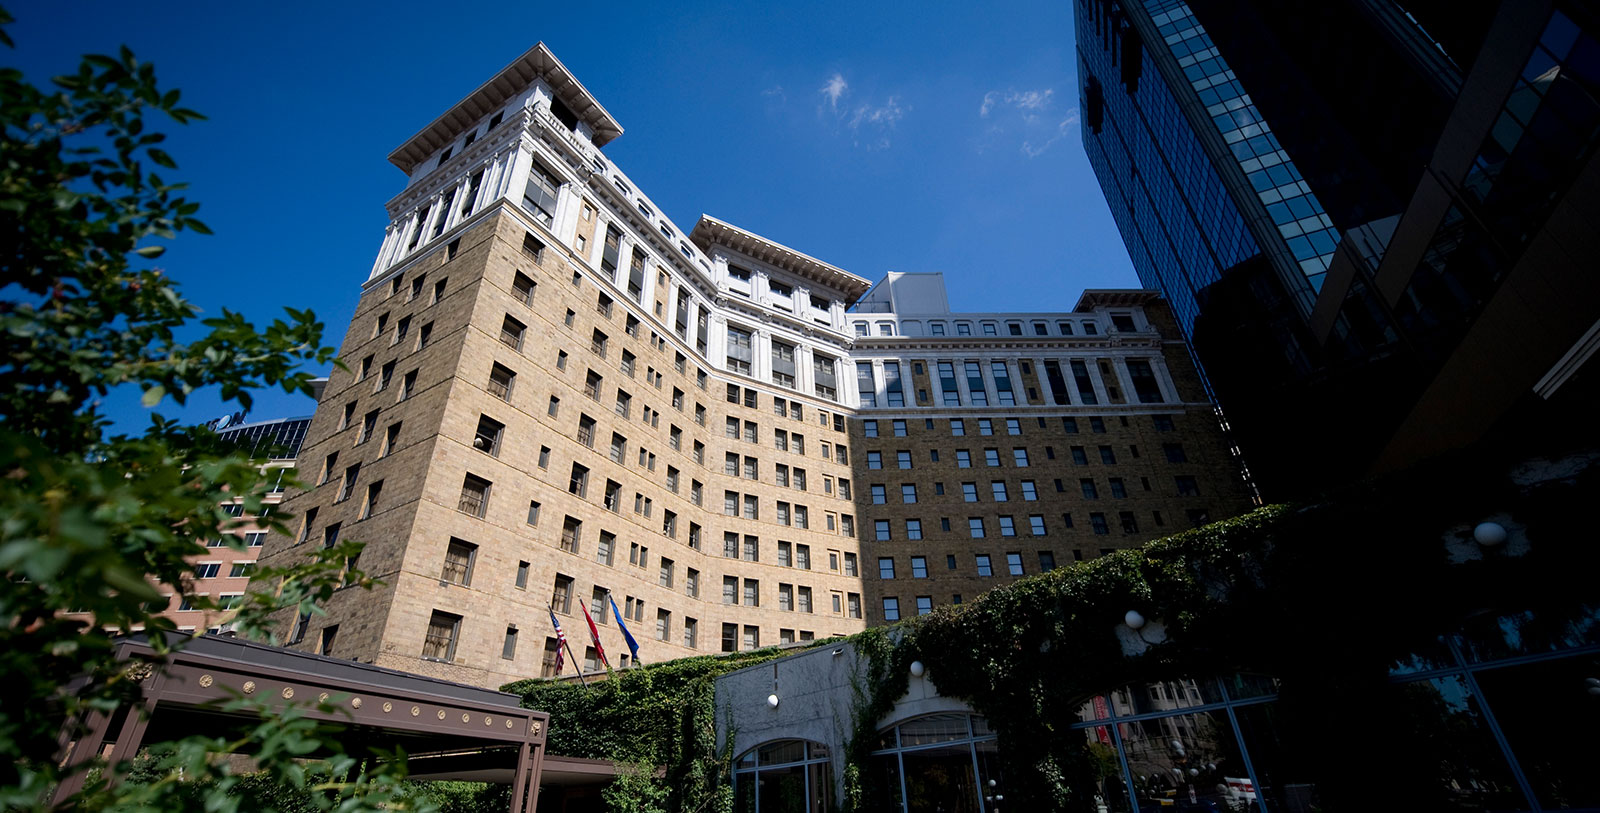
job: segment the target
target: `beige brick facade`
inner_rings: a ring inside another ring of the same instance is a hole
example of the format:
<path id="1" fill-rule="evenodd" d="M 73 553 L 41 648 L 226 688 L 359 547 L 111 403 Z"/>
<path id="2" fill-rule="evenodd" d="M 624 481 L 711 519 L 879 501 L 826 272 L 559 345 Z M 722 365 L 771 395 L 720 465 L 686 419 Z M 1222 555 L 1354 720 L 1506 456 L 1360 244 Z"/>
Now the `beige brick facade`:
<path id="1" fill-rule="evenodd" d="M 1022 551 L 1025 573 L 1038 572 L 1041 550 L 1061 564 L 1188 526 L 1188 510 L 1228 514 L 1246 505 L 1181 343 L 1172 343 L 1162 308 L 1143 292 L 1105 293 L 1080 302 L 1082 319 L 1109 321 L 1106 305 L 1152 316 L 1141 331 L 1097 338 L 853 337 L 845 308 L 869 289 L 868 281 L 709 217 L 683 236 L 598 153 L 584 134 L 621 132 L 578 85 L 537 79 L 522 96 L 505 92 L 511 81 L 486 85 L 390 156 L 412 179 L 390 206 L 394 220 L 340 350 L 349 368 L 332 374 L 300 455 L 301 478 L 319 485 L 291 497 L 287 507 L 307 518 L 296 538 L 269 538 L 264 562 L 290 562 L 335 537 L 366 543 L 358 566 L 384 586 L 339 591 L 324 617 L 280 619 L 293 646 L 489 687 L 551 670 L 551 604 L 581 660 L 590 638 L 579 606 L 589 604 L 614 666 L 627 651 L 604 596 L 613 596 L 647 661 L 849 634 L 882 620 L 883 597 L 899 597 L 902 616 L 916 612 L 916 595 L 941 605 L 1009 580 L 1004 553 Z M 933 366 L 939 359 L 1016 359 L 1016 405 L 943 407 Z M 1105 357 L 1103 406 L 1052 400 L 1037 358 Z M 853 364 L 894 359 L 905 369 L 905 408 L 860 408 Z M 1135 404 L 1113 384 L 1132 357 L 1165 358 L 1164 402 Z M 501 76 L 550 75 L 554 59 L 539 45 Z M 956 469 L 957 448 L 980 455 L 990 446 L 1008 455 L 998 468 Z M 1117 463 L 1072 466 L 1074 445 L 1115 448 Z M 1175 497 L 1174 475 L 1195 477 L 1201 497 Z M 986 489 L 979 503 L 964 504 L 960 483 L 971 480 Z M 878 556 L 895 558 L 896 580 L 877 580 Z M 990 499 L 995 478 L 1016 490 L 1005 504 Z M 1167 463 L 1164 443 L 1182 443 L 1187 463 Z M 989 522 L 985 539 L 968 538 L 969 516 Z M 928 556 L 926 580 L 912 580 L 912 555 Z M 977 576 L 976 554 L 992 555 L 993 576 Z M 1102 493 L 1085 501 L 1078 480 L 1091 476 Z M 488 121 L 463 141 L 456 120 Z M 921 519 L 923 539 L 906 539 L 905 519 Z M 1029 514 L 1044 516 L 1046 534 L 1030 536 Z M 892 489 L 885 504 L 873 504 L 871 483 Z M 901 484 L 915 484 L 918 502 L 901 503 Z M 1128 496 L 1113 499 L 1109 477 L 1121 477 Z M 952 416 L 966 421 L 967 436 L 950 437 Z M 1001 516 L 1012 516 L 1017 537 L 1001 536 Z M 1121 511 L 1133 512 L 1138 530 L 1122 532 Z M 883 453 L 885 469 L 869 469 L 867 451 Z M 874 539 L 880 518 L 893 527 L 887 542 Z M 1108 517 L 1109 533 L 1093 533 L 1095 513 Z M 1032 480 L 1037 500 L 1023 501 L 1021 480 Z M 992 420 L 995 436 L 979 436 L 978 418 Z M 1029 467 L 1014 466 L 1018 446 L 1028 448 Z M 1022 435 L 1008 437 L 1006 418 L 1019 419 Z M 898 470 L 898 451 L 909 451 L 912 469 Z M 1171 415 L 1172 428 L 1158 431 L 1155 414 Z M 893 437 L 894 419 L 906 420 L 906 437 Z M 879 437 L 866 438 L 866 419 L 877 420 Z M 1066 432 L 1063 416 L 1079 420 L 1079 434 Z M 557 184 L 527 184 L 542 172 Z"/>

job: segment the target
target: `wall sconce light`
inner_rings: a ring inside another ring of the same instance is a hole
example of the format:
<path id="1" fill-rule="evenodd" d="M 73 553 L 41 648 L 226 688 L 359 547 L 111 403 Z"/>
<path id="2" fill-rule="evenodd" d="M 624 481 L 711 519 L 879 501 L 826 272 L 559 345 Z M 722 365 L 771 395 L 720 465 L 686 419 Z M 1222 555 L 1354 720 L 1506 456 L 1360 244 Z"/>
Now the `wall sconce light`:
<path id="1" fill-rule="evenodd" d="M 1141 613 L 1136 610 L 1129 610 L 1124 617 L 1124 623 L 1130 628 L 1134 630 L 1142 629 L 1146 623 L 1146 619 Z"/>
<path id="2" fill-rule="evenodd" d="M 1475 526 L 1473 530 L 1473 536 L 1476 542 L 1483 547 L 1490 548 L 1498 546 L 1504 543 L 1508 537 L 1507 529 L 1499 523 L 1490 521 L 1481 523 Z"/>
<path id="3" fill-rule="evenodd" d="M 767 704 L 774 709 L 778 707 L 780 702 L 778 695 L 774 693 L 769 695 L 767 698 Z"/>
<path id="4" fill-rule="evenodd" d="M 921 678 L 925 671 L 925 665 L 919 660 L 915 660 L 910 664 L 909 669 L 911 676 Z"/>

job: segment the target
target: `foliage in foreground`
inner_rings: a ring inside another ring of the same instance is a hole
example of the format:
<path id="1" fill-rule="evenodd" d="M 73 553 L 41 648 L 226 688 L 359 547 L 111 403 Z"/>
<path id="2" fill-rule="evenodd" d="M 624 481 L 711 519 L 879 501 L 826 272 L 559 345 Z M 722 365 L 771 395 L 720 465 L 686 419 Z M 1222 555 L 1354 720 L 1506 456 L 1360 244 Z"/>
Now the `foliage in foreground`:
<path id="1" fill-rule="evenodd" d="M 312 375 L 299 368 L 334 358 L 312 313 L 297 310 L 261 329 L 227 309 L 206 320 L 151 263 L 181 231 L 209 234 L 193 202 L 159 172 L 177 168 L 153 125 L 158 117 L 182 124 L 202 117 L 180 105 L 178 91 L 161 91 L 153 69 L 125 48 L 116 56 L 86 56 L 77 72 L 37 88 L 16 69 L 0 69 L 0 259 L 0 573 L 0 671 L 7 689 L 0 697 L 0 809 L 47 809 L 49 791 L 64 779 L 57 738 L 68 724 L 136 699 L 140 674 L 112 657 L 115 633 L 145 629 L 160 653 L 168 648 L 165 590 L 189 597 L 197 609 L 216 609 L 216 603 L 190 593 L 188 556 L 207 538 L 240 542 L 220 502 L 238 498 L 264 528 L 282 532 L 287 514 L 262 502 L 268 491 L 259 463 L 219 445 L 212 434 L 151 414 L 151 424 L 139 434 L 114 433 L 97 400 L 113 392 L 138 392 L 151 410 L 207 389 L 248 409 L 252 392 L 266 387 L 310 394 Z M 109 782 L 128 768 L 91 761 L 92 780 L 65 805 L 82 810 L 271 809 L 241 802 L 249 781 L 315 788 L 309 798 L 316 809 L 434 808 L 432 800 L 402 795 L 395 763 L 378 761 L 366 775 L 355 770 L 356 758 L 294 709 L 283 715 L 241 704 L 233 710 L 261 721 L 235 741 L 192 738 L 165 747 L 168 758 L 137 782 Z M 308 613 L 348 579 L 368 583 L 342 567 L 360 547 L 352 543 L 325 552 L 307 567 L 254 574 L 274 589 L 253 596 L 238 618 L 242 633 L 263 638 L 269 610 L 291 606 Z M 231 750 L 252 751 L 266 780 L 245 780 L 216 755 Z M 12 45 L 3 27 L 12 17 L 0 9 L 0 44 Z M 63 616 L 88 613 L 87 624 Z"/>

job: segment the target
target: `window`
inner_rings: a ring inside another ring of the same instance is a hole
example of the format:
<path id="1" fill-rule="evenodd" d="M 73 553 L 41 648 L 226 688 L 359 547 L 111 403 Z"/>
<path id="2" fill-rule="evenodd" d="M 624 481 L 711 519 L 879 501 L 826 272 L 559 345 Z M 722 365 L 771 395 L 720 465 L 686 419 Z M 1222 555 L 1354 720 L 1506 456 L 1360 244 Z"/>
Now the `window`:
<path id="1" fill-rule="evenodd" d="M 991 448 L 984 449 L 986 467 L 998 467 L 1000 463 L 997 449 Z"/>
<path id="2" fill-rule="evenodd" d="M 1115 499 L 1123 499 L 1127 498 L 1127 494 L 1124 482 L 1122 478 L 1109 478 L 1109 483 L 1111 492 L 1111 496 Z"/>
<path id="3" fill-rule="evenodd" d="M 743 606 L 754 607 L 759 606 L 759 580 L 746 578 L 743 582 Z"/>
<path id="4" fill-rule="evenodd" d="M 1046 529 L 1043 515 L 1029 515 L 1030 531 L 1031 535 L 1036 536 L 1046 536 Z"/>
<path id="5" fill-rule="evenodd" d="M 912 574 L 912 578 L 923 579 L 928 577 L 926 557 L 922 556 L 911 556 Z"/>
<path id="6" fill-rule="evenodd" d="M 875 539 L 878 541 L 886 541 L 891 539 L 890 524 L 889 520 L 881 520 L 874 520 L 874 525 Z"/>
<path id="7" fill-rule="evenodd" d="M 857 593 L 847 593 L 848 618 L 861 618 L 861 596 Z"/>
<path id="8" fill-rule="evenodd" d="M 1016 418 L 1006 418 L 1007 433 L 1011 435 L 1018 435 L 1022 434 L 1020 426 L 1020 420 Z"/>
<path id="9" fill-rule="evenodd" d="M 379 415 L 379 410 L 373 410 L 364 415 L 362 425 L 357 440 L 357 445 L 362 444 L 371 439 L 376 428 L 377 422 Z"/>
<path id="10" fill-rule="evenodd" d="M 432 614 L 423 645 L 422 659 L 447 662 L 452 662 L 462 617 L 434 609 Z"/>
<path id="11" fill-rule="evenodd" d="M 1008 500 L 1007 486 L 1005 481 L 996 481 L 991 482 L 991 487 L 993 498 L 996 502 L 1004 502 Z"/>
<path id="12" fill-rule="evenodd" d="M 366 495 L 359 518 L 364 519 L 371 517 L 378 509 L 383 483 L 382 479 L 368 485 Z"/>
<path id="13" fill-rule="evenodd" d="M 916 485 L 911 483 L 902 484 L 902 502 L 908 504 L 917 503 L 917 494 Z"/>
<path id="14" fill-rule="evenodd" d="M 751 332 L 730 325 L 727 332 L 727 346 L 726 351 L 727 369 L 733 372 L 743 373 L 747 375 L 751 373 L 751 365 L 753 357 Z"/>
<path id="15" fill-rule="evenodd" d="M 1096 512 L 1092 512 L 1090 516 L 1093 533 L 1097 535 L 1105 535 L 1109 534 L 1109 530 L 1106 519 L 1103 513 Z"/>
<path id="16" fill-rule="evenodd" d="M 474 448 L 491 456 L 498 456 L 501 441 L 504 431 L 504 425 L 486 416 L 481 414 L 473 443 Z M 552 409 L 555 405 L 555 399 L 552 399 Z"/>
<path id="17" fill-rule="evenodd" d="M 867 456 L 868 468 L 874 470 L 882 469 L 882 459 L 881 452 L 873 451 L 868 451 Z"/>
<path id="18" fill-rule="evenodd" d="M 892 407 L 904 407 L 904 401 L 903 390 L 898 362 L 883 362 L 885 382 L 886 405 Z"/>
<path id="19" fill-rule="evenodd" d="M 476 554 L 478 546 L 460 539 L 452 538 L 448 544 L 439 581 L 465 586 L 469 586 Z"/>
<path id="20" fill-rule="evenodd" d="M 605 531 L 601 531 L 597 543 L 596 561 L 607 566 L 613 566 L 616 544 L 615 534 Z"/>
<path id="21" fill-rule="evenodd" d="M 1035 482 L 1031 480 L 1024 480 L 1020 482 L 1023 501 L 1037 501 L 1037 492 Z"/>
<path id="22" fill-rule="evenodd" d="M 772 344 L 771 358 L 772 362 L 772 375 L 774 383 L 791 388 L 795 386 L 795 346 L 775 341 Z"/>
<path id="23" fill-rule="evenodd" d="M 1006 363 L 1002 361 L 991 362 L 991 371 L 999 404 L 1004 405 L 1015 405 L 1016 401 L 1009 374 L 1009 369 Z"/>
<path id="24" fill-rule="evenodd" d="M 1028 450 L 1023 447 L 1014 447 L 1013 452 L 1014 464 L 1018 467 L 1029 467 L 1029 459 Z"/>
<path id="25" fill-rule="evenodd" d="M 514 350 L 520 351 L 526 330 L 525 325 L 508 315 L 504 319 L 500 336 L 501 342 Z"/>
<path id="26" fill-rule="evenodd" d="M 1181 443 L 1162 443 L 1163 451 L 1167 461 L 1173 463 L 1183 463 L 1188 461 L 1185 452 Z"/>
<path id="27" fill-rule="evenodd" d="M 1072 446 L 1070 450 L 1074 464 L 1079 465 L 1088 465 L 1088 459 L 1086 453 L 1085 447 L 1081 446 Z"/>
<path id="28" fill-rule="evenodd" d="M 1009 576 L 1023 576 L 1024 572 L 1021 555 L 1019 552 L 1007 552 L 1006 557 Z"/>
<path id="29" fill-rule="evenodd" d="M 984 520 L 980 517 L 969 518 L 969 536 L 972 538 L 985 538 L 985 531 Z"/>
<path id="30" fill-rule="evenodd" d="M 586 497 L 589 469 L 580 464 L 574 463 L 572 467 L 569 482 L 569 492 L 581 498 Z"/>
<path id="31" fill-rule="evenodd" d="M 1015 537 L 1014 517 L 1009 516 L 1000 516 L 998 519 L 1001 535 L 1003 537 Z"/>
<path id="32" fill-rule="evenodd" d="M 1091 478 L 1081 478 L 1080 483 L 1082 494 L 1085 499 L 1097 499 L 1098 495 L 1095 481 Z"/>
<path id="33" fill-rule="evenodd" d="M 1184 475 L 1174 477 L 1175 483 L 1179 496 L 1200 496 L 1199 488 L 1195 477 Z"/>
<path id="34" fill-rule="evenodd" d="M 1138 533 L 1138 526 L 1136 518 L 1133 512 L 1129 511 L 1123 511 L 1119 513 L 1119 518 L 1122 528 L 1123 533 L 1128 534 L 1133 534 Z"/>
<path id="35" fill-rule="evenodd" d="M 990 556 L 986 554 L 976 554 L 976 561 L 977 575 L 983 577 L 992 577 L 992 570 Z"/>
<path id="36" fill-rule="evenodd" d="M 894 597 L 885 597 L 882 599 L 883 615 L 885 622 L 897 621 L 900 617 L 898 598 Z"/>
<path id="37" fill-rule="evenodd" d="M 876 395 L 876 386 L 872 362 L 857 362 L 856 366 L 857 374 L 857 387 L 861 407 L 874 407 L 878 406 Z"/>
<path id="38" fill-rule="evenodd" d="M 483 517 L 486 511 L 491 482 L 469 474 L 465 476 L 458 503 L 458 510 L 476 517 Z"/>
<path id="39" fill-rule="evenodd" d="M 963 498 L 965 502 L 979 502 L 976 482 L 965 482 L 961 484 L 962 486 Z"/>
<path id="40" fill-rule="evenodd" d="M 912 469 L 912 459 L 910 450 L 900 450 L 896 452 L 898 469 Z"/>

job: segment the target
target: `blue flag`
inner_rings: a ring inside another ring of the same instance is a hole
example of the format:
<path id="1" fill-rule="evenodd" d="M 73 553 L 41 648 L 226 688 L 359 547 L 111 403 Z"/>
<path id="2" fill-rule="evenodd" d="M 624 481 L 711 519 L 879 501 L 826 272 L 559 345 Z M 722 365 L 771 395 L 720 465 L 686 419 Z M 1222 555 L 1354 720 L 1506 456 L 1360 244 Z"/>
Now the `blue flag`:
<path id="1" fill-rule="evenodd" d="M 624 623 L 622 614 L 619 609 L 613 597 L 608 594 L 608 596 L 613 614 L 631 652 L 635 663 L 639 662 L 638 650 L 639 648 L 637 642 Z"/>

